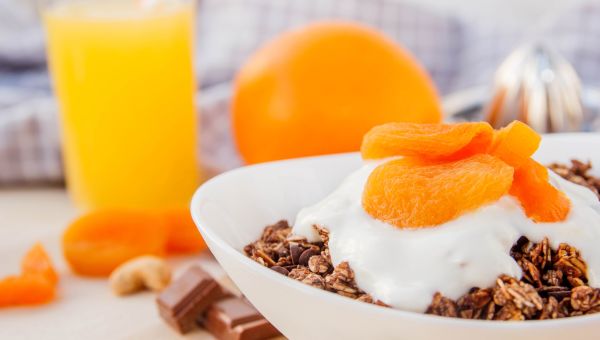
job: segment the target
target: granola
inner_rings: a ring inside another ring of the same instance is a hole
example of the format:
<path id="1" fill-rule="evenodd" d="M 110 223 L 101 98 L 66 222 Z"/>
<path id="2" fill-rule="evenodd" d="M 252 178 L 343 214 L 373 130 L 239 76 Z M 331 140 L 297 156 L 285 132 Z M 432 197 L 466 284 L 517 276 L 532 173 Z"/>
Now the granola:
<path id="1" fill-rule="evenodd" d="M 523 270 L 523 276 L 520 280 L 506 275 L 499 277 L 494 287 L 484 289 L 474 288 L 455 302 L 442 296 L 435 297 L 427 312 L 435 315 L 475 319 L 516 320 L 551 319 L 594 313 L 600 311 L 600 289 L 587 286 L 586 269 L 586 264 L 576 249 L 565 244 L 560 244 L 557 250 L 551 249 L 547 237 L 539 243 L 534 243 L 522 236 L 511 249 L 511 255 Z M 454 311 L 448 311 L 445 306 L 452 303 L 456 305 L 458 313 Z"/>
<path id="2" fill-rule="evenodd" d="M 265 227 L 261 238 L 245 247 L 244 252 L 255 261 L 281 274 L 317 288 L 333 292 L 340 295 L 379 305 L 386 305 L 380 301 L 375 300 L 369 295 L 358 288 L 354 279 L 354 273 L 346 261 L 334 267 L 329 256 L 328 241 L 328 231 L 322 227 L 314 226 L 324 242 L 309 243 L 304 237 L 291 234 L 291 228 L 287 221 L 280 221 L 275 224 Z"/>
<path id="3" fill-rule="evenodd" d="M 504 274 L 500 276 L 493 287 L 481 288 L 475 287 L 455 301 L 436 292 L 425 313 L 442 316 L 469 319 L 496 320 L 533 320 L 554 319 L 600 312 L 600 289 L 589 287 L 587 283 L 587 265 L 576 248 L 563 243 L 553 250 L 547 237 L 538 243 L 533 242 L 522 236 L 513 246 L 510 251 L 511 256 L 521 268 L 523 274 L 521 280 Z M 384 303 L 375 299 L 360 289 L 355 282 L 354 273 L 347 262 L 343 262 L 336 266 L 332 264 L 328 246 L 329 232 L 322 226 L 313 226 L 323 241 L 312 243 L 302 236 L 292 234 L 292 230 L 287 221 L 280 221 L 275 224 L 266 227 L 259 239 L 245 247 L 244 252 L 256 262 L 281 274 L 311 286 L 368 303 L 389 307 Z M 555 164 L 548 166 L 565 179 L 589 188 L 600 197 L 600 180 L 588 174 L 591 164 L 573 160 L 570 166 Z"/>
<path id="4" fill-rule="evenodd" d="M 571 160 L 571 165 L 555 163 L 550 164 L 549 168 L 565 179 L 588 188 L 594 192 L 600 199 L 600 178 L 592 176 L 589 172 L 593 165 L 589 161 L 585 163 L 578 160 Z"/>

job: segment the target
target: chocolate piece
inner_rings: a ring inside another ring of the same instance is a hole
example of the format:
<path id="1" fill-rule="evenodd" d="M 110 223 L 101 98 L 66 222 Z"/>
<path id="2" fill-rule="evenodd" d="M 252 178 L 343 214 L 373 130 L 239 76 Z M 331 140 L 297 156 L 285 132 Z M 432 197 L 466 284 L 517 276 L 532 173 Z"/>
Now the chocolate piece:
<path id="1" fill-rule="evenodd" d="M 286 276 L 290 273 L 289 272 L 286 268 L 279 266 L 274 266 L 270 268 L 277 272 Z"/>
<path id="2" fill-rule="evenodd" d="M 289 249 L 281 245 L 277 251 L 278 258 L 281 258 L 289 256 Z"/>
<path id="3" fill-rule="evenodd" d="M 221 340 L 251 340 L 266 339 L 280 335 L 279 331 L 273 326 L 248 302 L 242 298 L 230 297 L 214 303 L 208 310 L 203 318 L 199 320 L 200 324 L 217 338 Z"/>
<path id="4" fill-rule="evenodd" d="M 311 256 L 318 255 L 318 251 L 315 250 L 311 248 L 310 248 L 308 249 L 307 249 L 303 252 L 302 253 L 299 258 L 299 264 L 303 266 L 307 266 L 308 264 L 308 262 Z"/>
<path id="5" fill-rule="evenodd" d="M 299 262 L 299 258 L 302 251 L 302 248 L 296 244 L 292 243 L 290 243 L 289 247 L 289 251 L 291 256 L 292 264 L 297 265 Z"/>
<path id="6" fill-rule="evenodd" d="M 223 289 L 212 277 L 198 266 L 192 266 L 173 282 L 158 296 L 157 301 L 160 315 L 169 325 L 182 334 L 187 332 L 194 328 L 197 316 L 201 314 L 214 302 L 230 294 Z"/>

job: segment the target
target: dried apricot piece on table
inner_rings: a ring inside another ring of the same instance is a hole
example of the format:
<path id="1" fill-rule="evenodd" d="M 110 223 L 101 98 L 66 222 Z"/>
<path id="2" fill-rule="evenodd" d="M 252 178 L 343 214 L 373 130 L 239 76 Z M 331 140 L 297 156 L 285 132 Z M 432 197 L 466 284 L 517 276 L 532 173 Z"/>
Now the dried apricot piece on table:
<path id="1" fill-rule="evenodd" d="M 23 305 L 41 304 L 51 301 L 54 297 L 58 280 L 58 276 L 53 267 L 49 257 L 41 244 L 37 243 L 29 250 L 22 260 L 21 265 L 21 274 L 7 277 L 0 281 L 0 307 Z"/>
<path id="2" fill-rule="evenodd" d="M 497 158 L 486 154 L 478 154 L 465 159 L 446 163 L 433 163 L 421 162 L 406 158 L 389 161 L 377 167 L 369 176 L 363 192 L 362 203 L 366 212 L 375 218 L 399 227 L 429 227 L 444 223 L 481 206 L 495 201 L 508 192 L 513 179 L 513 168 Z"/>
<path id="3" fill-rule="evenodd" d="M 206 245 L 193 220 L 188 209 L 172 209 L 165 212 L 168 228 L 167 252 L 171 254 L 178 253 L 191 253 L 200 251 L 206 249 Z"/>
<path id="4" fill-rule="evenodd" d="M 513 184 L 510 190 L 510 194 L 516 197 L 520 202 L 527 216 L 536 222 L 555 222 L 562 221 L 566 218 L 570 211 L 571 203 L 568 197 L 562 192 L 553 186 L 548 180 L 548 169 L 534 160 L 530 159 L 523 163 L 521 167 L 515 169 Z"/>
<path id="5" fill-rule="evenodd" d="M 130 259 L 142 255 L 151 255 L 164 256 L 167 237 L 167 232 L 164 218 L 151 213 L 126 210 L 102 210 L 85 215 L 75 221 L 68 227 L 63 236 L 63 251 L 66 259 L 76 273 L 93 276 L 108 276 L 117 266 Z"/>
<path id="6" fill-rule="evenodd" d="M 53 284 L 56 284 L 58 281 L 58 276 L 56 272 L 53 267 L 52 263 L 48 255 L 40 243 L 36 243 L 27 253 L 22 260 L 21 265 L 21 269 L 23 273 L 28 274 L 38 274 L 44 277 Z"/>
<path id="7" fill-rule="evenodd" d="M 514 121 L 507 126 L 496 133 L 491 147 L 489 152 L 498 157 L 507 163 L 512 166 L 517 167 L 526 162 L 535 152 L 538 148 L 541 140 L 541 136 L 528 126 L 520 121 Z"/>
<path id="8" fill-rule="evenodd" d="M 474 154 L 486 152 L 493 140 L 494 130 L 488 123 L 482 122 L 451 124 L 424 124 L 395 122 L 374 127 L 364 136 L 361 148 L 362 158 L 367 159 L 375 159 L 393 156 L 404 156 L 431 159 L 439 159 L 454 160 L 467 157 Z"/>
<path id="9" fill-rule="evenodd" d="M 55 295 L 55 285 L 43 276 L 41 275 L 23 274 L 19 276 L 10 276 L 0 280 L 0 307 L 14 306 L 19 305 L 27 305 L 47 303 L 53 299 Z"/>

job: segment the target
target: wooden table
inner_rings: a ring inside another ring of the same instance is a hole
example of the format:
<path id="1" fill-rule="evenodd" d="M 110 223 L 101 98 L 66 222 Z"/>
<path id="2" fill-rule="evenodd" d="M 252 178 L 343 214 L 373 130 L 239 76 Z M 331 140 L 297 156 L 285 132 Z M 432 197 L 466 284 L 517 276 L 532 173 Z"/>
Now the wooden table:
<path id="1" fill-rule="evenodd" d="M 105 279 L 93 279 L 76 276 L 71 273 L 61 253 L 60 240 L 63 231 L 68 223 L 77 216 L 77 212 L 68 199 L 64 190 L 60 188 L 36 189 L 0 189 L 0 276 L 18 273 L 20 260 L 23 255 L 36 241 L 40 241 L 49 252 L 60 275 L 58 298 L 50 304 L 36 307 L 25 307 L 0 309 L 0 339 L 181 339 L 214 339 L 211 335 L 200 329 L 183 337 L 174 332 L 159 318 L 153 292 L 146 292 L 125 297 L 117 297 L 112 294 Z M 176 276 L 192 262 L 196 261 L 227 285 L 232 287 L 222 270 L 208 252 L 194 256 L 169 259 Z"/>

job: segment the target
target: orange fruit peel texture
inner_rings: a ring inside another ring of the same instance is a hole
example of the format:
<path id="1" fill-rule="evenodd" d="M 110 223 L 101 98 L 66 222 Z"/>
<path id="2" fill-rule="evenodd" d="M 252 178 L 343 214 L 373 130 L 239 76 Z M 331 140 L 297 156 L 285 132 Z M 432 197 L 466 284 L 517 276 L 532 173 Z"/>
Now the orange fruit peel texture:
<path id="1" fill-rule="evenodd" d="M 439 98 L 434 85 L 425 70 L 409 52 L 376 30 L 357 23 L 334 20 L 313 23 L 284 33 L 266 43 L 248 59 L 235 78 L 231 108 L 233 135 L 241 156 L 248 164 L 288 158 L 354 151 L 359 149 L 362 137 L 372 127 L 391 121 L 402 121 L 418 123 L 440 123 L 442 117 Z"/>
<path id="2" fill-rule="evenodd" d="M 21 274 L 6 277 L 0 281 L 0 307 L 43 304 L 52 301 L 56 294 L 56 289 L 58 278 L 51 261 L 41 244 L 35 244 L 24 257 L 21 264 Z"/>
<path id="3" fill-rule="evenodd" d="M 377 159 L 395 156 L 417 157 L 428 159 L 450 160 L 464 158 L 473 154 L 485 152 L 493 141 L 494 131 L 490 125 L 484 122 L 455 124 L 423 124 L 394 122 L 382 125 L 373 128 L 364 136 L 361 148 L 361 154 L 364 159 Z"/>
<path id="4" fill-rule="evenodd" d="M 526 215 L 536 222 L 558 222 L 567 218 L 571 205 L 569 198 L 550 183 L 547 169 L 530 158 L 540 145 L 541 137 L 525 124 L 515 121 L 499 131 L 495 131 L 486 123 L 432 124 L 390 123 L 375 127 L 364 136 L 361 152 L 364 159 L 377 159 L 395 156 L 404 156 L 405 158 L 389 161 L 377 167 L 370 175 L 365 186 L 362 199 L 363 208 L 373 217 L 399 227 L 425 227 L 439 225 L 488 203 L 494 202 L 507 192 L 519 200 Z"/>
<path id="5" fill-rule="evenodd" d="M 91 276 L 107 276 L 118 266 L 128 260 L 141 255 L 149 255 L 164 256 L 167 239 L 167 229 L 164 217 L 156 214 L 126 210 L 104 210 L 87 214 L 73 222 L 65 231 L 62 242 L 64 256 L 75 273 Z"/>
<path id="6" fill-rule="evenodd" d="M 513 168 L 493 156 L 480 154 L 458 161 L 445 163 L 417 165 L 406 159 L 393 160 L 377 167 L 368 178 L 363 194 L 363 207 L 371 216 L 399 227 L 429 227 L 441 224 L 498 199 L 507 193 L 512 183 Z"/>

